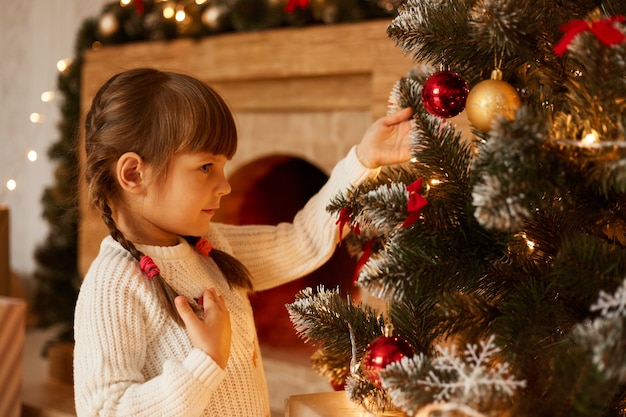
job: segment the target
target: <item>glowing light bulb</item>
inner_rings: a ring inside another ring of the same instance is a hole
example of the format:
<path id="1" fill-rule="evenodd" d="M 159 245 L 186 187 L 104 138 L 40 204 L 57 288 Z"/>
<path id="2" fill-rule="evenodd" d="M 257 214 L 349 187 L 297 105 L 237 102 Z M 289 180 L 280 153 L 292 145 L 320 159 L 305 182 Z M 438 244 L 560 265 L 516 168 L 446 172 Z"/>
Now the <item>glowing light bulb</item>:
<path id="1" fill-rule="evenodd" d="M 64 72 L 68 69 L 71 63 L 71 59 L 67 58 L 65 59 L 64 59 L 57 61 L 57 69 L 58 71 L 63 73 Z"/>
<path id="2" fill-rule="evenodd" d="M 120 4 L 123 8 L 124 7 L 130 4 L 131 0 L 120 0 Z"/>
<path id="3" fill-rule="evenodd" d="M 185 19 L 186 18 L 186 14 L 184 10 L 178 10 L 175 14 L 175 20 L 179 22 L 183 22 Z"/>
<path id="4" fill-rule="evenodd" d="M 37 160 L 38 156 L 37 152 L 35 150 L 31 150 L 27 152 L 27 159 L 32 162 L 34 162 Z"/>
<path id="5" fill-rule="evenodd" d="M 30 121 L 33 123 L 39 123 L 37 124 L 43 123 L 45 118 L 44 115 L 39 113 L 34 112 L 30 114 Z"/>
<path id="6" fill-rule="evenodd" d="M 170 4 L 169 4 L 163 7 L 163 14 L 164 18 L 169 19 L 170 19 L 175 16 L 175 11 L 174 7 Z"/>
<path id="7" fill-rule="evenodd" d="M 585 144 L 591 144 L 596 142 L 599 140 L 599 136 L 598 132 L 594 129 L 592 129 L 584 135 L 581 141 Z"/>
<path id="8" fill-rule="evenodd" d="M 46 91 L 41 94 L 41 101 L 44 102 L 51 102 L 54 98 L 54 91 Z"/>
<path id="9" fill-rule="evenodd" d="M 13 179 L 9 179 L 6 184 L 7 189 L 11 191 L 15 190 L 17 186 L 17 184 L 15 180 Z"/>
<path id="10" fill-rule="evenodd" d="M 197 5 L 201 5 L 206 3 L 209 0 L 195 0 L 195 2 Z"/>

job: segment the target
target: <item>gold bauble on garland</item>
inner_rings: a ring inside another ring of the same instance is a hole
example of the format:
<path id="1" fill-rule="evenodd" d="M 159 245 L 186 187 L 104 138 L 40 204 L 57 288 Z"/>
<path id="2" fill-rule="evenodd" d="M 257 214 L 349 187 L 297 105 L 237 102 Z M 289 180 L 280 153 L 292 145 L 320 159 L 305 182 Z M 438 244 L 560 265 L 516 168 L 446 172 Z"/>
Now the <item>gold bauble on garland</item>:
<path id="1" fill-rule="evenodd" d="M 502 116 L 509 120 L 515 119 L 515 113 L 521 104 L 521 99 L 515 88 L 508 83 L 502 80 L 502 72 L 497 69 L 492 72 L 491 79 L 482 81 L 472 88 L 467 96 L 465 109 L 469 120 L 476 129 L 486 132 L 490 130 L 492 122 L 497 116 Z"/>
<path id="2" fill-rule="evenodd" d="M 105 37 L 109 37 L 115 35 L 119 31 L 120 27 L 120 23 L 115 13 L 111 12 L 105 12 L 100 18 L 98 22 L 98 30 L 101 36 Z"/>

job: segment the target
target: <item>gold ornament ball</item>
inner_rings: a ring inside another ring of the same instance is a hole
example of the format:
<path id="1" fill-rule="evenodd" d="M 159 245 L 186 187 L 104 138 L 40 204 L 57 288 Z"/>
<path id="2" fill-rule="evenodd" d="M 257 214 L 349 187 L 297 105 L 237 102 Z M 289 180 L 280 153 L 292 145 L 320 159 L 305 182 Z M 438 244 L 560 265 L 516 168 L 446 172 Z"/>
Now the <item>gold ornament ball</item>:
<path id="1" fill-rule="evenodd" d="M 501 73 L 497 70 L 492 73 L 492 78 L 481 82 L 471 89 L 467 97 L 465 110 L 469 120 L 476 129 L 486 132 L 490 131 L 492 121 L 498 116 L 502 116 L 509 120 L 514 120 L 516 111 L 521 105 L 521 99 L 515 88 L 506 82 L 501 80 Z"/>

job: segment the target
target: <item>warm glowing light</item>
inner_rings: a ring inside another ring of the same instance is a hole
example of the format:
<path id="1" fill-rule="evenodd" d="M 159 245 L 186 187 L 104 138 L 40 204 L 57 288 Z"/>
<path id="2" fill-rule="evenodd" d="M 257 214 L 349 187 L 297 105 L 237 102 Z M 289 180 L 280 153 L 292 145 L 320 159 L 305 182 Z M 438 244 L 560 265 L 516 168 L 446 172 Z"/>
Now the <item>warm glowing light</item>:
<path id="1" fill-rule="evenodd" d="M 60 72 L 66 72 L 69 67 L 71 63 L 71 59 L 70 58 L 66 58 L 66 59 L 59 60 L 57 63 L 57 70 Z"/>
<path id="2" fill-rule="evenodd" d="M 169 19 L 170 19 L 175 16 L 175 11 L 174 7 L 170 4 L 169 4 L 163 7 L 163 14 L 164 18 Z"/>
<path id="3" fill-rule="evenodd" d="M 33 123 L 43 123 L 45 118 L 44 115 L 34 112 L 30 114 L 30 121 Z"/>
<path id="4" fill-rule="evenodd" d="M 182 22 L 185 20 L 186 16 L 186 14 L 184 10 L 178 10 L 175 15 L 175 17 L 176 21 L 181 22 Z"/>
<path id="5" fill-rule="evenodd" d="M 438 179 L 432 179 L 430 182 L 431 185 L 434 186 L 438 185 L 442 182 Z"/>
<path id="6" fill-rule="evenodd" d="M 37 160 L 38 156 L 37 152 L 35 150 L 31 150 L 27 152 L 27 159 L 32 162 L 34 162 Z"/>
<path id="7" fill-rule="evenodd" d="M 597 142 L 599 138 L 599 134 L 598 133 L 595 129 L 590 129 L 592 130 L 587 133 L 586 133 L 582 139 L 583 144 L 591 144 Z"/>
<path id="8" fill-rule="evenodd" d="M 130 4 L 131 2 L 131 0 L 120 0 L 120 4 L 123 8 L 124 7 Z"/>
<path id="9" fill-rule="evenodd" d="M 54 91 L 46 91 L 41 94 L 41 101 L 44 102 L 51 102 L 54 98 Z"/>
<path id="10" fill-rule="evenodd" d="M 17 184 L 15 180 L 13 179 L 9 179 L 6 184 L 7 189 L 11 191 L 15 190 L 17 186 Z"/>
<path id="11" fill-rule="evenodd" d="M 195 2 L 197 5 L 201 5 L 206 3 L 209 0 L 195 0 Z"/>
<path id="12" fill-rule="evenodd" d="M 530 240 L 529 240 L 525 232 L 521 232 L 517 235 L 520 237 L 525 241 L 527 246 L 531 251 L 535 249 L 536 243 Z"/>

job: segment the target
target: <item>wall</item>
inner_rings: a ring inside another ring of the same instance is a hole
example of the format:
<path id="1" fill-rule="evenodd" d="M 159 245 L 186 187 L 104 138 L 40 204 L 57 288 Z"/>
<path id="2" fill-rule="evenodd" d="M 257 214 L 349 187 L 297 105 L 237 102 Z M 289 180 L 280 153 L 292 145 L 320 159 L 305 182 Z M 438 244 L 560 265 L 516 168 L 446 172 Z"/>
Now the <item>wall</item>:
<path id="1" fill-rule="evenodd" d="M 0 54 L 2 61 L 0 72 L 0 98 L 1 102 L 0 121 L 0 205 L 6 205 L 10 210 L 10 261 L 12 269 L 21 275 L 29 276 L 34 270 L 33 250 L 48 234 L 47 224 L 41 217 L 42 208 L 40 200 L 44 187 L 51 183 L 53 168 L 46 154 L 47 148 L 59 138 L 56 126 L 59 117 L 58 102 L 44 103 L 40 100 L 41 93 L 55 89 L 57 76 L 56 61 L 73 56 L 76 33 L 84 19 L 98 15 L 106 0 L 2 0 L 2 10 L 0 14 Z M 33 125 L 28 118 L 33 111 L 45 114 L 45 123 Z M 26 161 L 27 149 L 35 149 L 40 157 L 33 163 Z M 5 185 L 8 178 L 15 178 L 19 186 L 15 191 L 9 192 Z"/>

